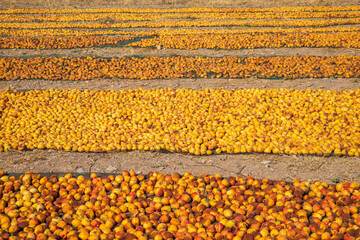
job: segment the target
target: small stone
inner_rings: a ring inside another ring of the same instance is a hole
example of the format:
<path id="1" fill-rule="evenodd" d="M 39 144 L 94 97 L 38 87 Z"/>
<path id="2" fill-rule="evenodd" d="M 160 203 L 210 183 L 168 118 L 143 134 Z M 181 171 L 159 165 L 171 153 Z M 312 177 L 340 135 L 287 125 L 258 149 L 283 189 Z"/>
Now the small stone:
<path id="1" fill-rule="evenodd" d="M 110 166 L 105 170 L 110 171 L 115 171 L 118 169 L 116 167 Z"/>
<path id="2" fill-rule="evenodd" d="M 271 168 L 268 169 L 273 172 L 275 171 L 275 169 Z"/>
<path id="3" fill-rule="evenodd" d="M 268 160 L 265 160 L 260 163 L 265 164 L 270 164 L 272 162 Z"/>
<path id="4" fill-rule="evenodd" d="M 201 159 L 200 162 L 200 163 L 205 164 L 207 161 L 205 159 Z"/>
<path id="5" fill-rule="evenodd" d="M 77 169 L 77 173 L 84 173 L 85 172 L 84 168 L 81 167 Z"/>
<path id="6" fill-rule="evenodd" d="M 157 45 L 157 50 L 161 50 L 161 46 L 159 45 Z"/>
<path id="7" fill-rule="evenodd" d="M 41 162 L 37 161 L 33 164 L 36 166 L 41 164 Z"/>
<path id="8" fill-rule="evenodd" d="M 138 175 L 142 173 L 142 171 L 137 171 L 136 174 Z"/>

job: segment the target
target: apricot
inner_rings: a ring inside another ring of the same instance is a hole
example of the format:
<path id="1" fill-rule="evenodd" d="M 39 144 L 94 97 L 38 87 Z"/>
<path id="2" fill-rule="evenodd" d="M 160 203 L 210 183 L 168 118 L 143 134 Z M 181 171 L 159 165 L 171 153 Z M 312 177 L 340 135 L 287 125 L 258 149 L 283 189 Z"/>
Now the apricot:
<path id="1" fill-rule="evenodd" d="M 135 144 L 144 144 L 149 146 L 149 150 L 171 150 L 174 146 L 178 146 L 177 151 L 181 152 L 182 147 L 196 147 L 200 138 L 204 147 L 209 148 L 213 145 L 226 152 L 240 145 L 248 152 L 262 151 L 269 145 L 280 148 L 278 154 L 311 154 L 297 151 L 297 149 L 312 149 L 314 155 L 335 154 L 336 149 L 342 152 L 356 147 L 359 140 L 358 131 L 357 106 L 358 90 L 333 91 L 313 90 L 275 89 L 268 90 L 250 89 L 239 90 L 207 89 L 202 91 L 182 89 L 169 89 L 106 91 L 50 90 L 43 91 L 30 91 L 23 93 L 11 91 L 0 92 L 1 99 L 11 99 L 14 103 L 3 109 L 0 119 L 2 137 L 0 141 L 0 145 L 9 145 L 8 150 L 13 145 L 23 143 L 26 148 L 31 147 L 55 137 L 65 151 L 67 145 L 76 143 L 78 147 L 88 145 L 90 140 L 93 146 L 102 146 L 95 151 L 120 150 L 124 147 Z M 160 185 L 151 185 L 141 188 L 139 182 L 142 178 L 128 175 L 114 177 L 103 183 L 105 190 L 110 191 L 119 185 L 128 191 L 126 199 L 130 204 L 145 191 L 160 197 L 174 196 L 170 190 Z M 260 196 L 251 196 L 246 199 L 248 203 L 263 202 L 270 207 L 283 205 L 292 194 L 288 192 L 275 199 L 264 199 Z M 83 194 L 92 190 L 84 186 L 84 192 L 76 192 L 72 184 L 68 184 L 58 192 L 62 197 L 71 192 L 76 201 L 83 199 Z M 233 185 L 227 180 L 216 182 L 217 186 L 213 191 L 226 192 L 229 198 L 235 198 L 236 192 L 227 188 Z M 311 186 L 309 197 L 325 198 L 328 193 L 324 185 Z M 355 184 L 336 184 L 336 191 L 348 196 L 359 186 Z M 37 187 L 30 187 L 17 204 L 29 207 L 29 194 L 40 193 Z M 188 203 L 192 200 L 192 192 L 188 193 L 177 192 L 181 201 Z M 20 190 L 20 181 L 15 184 L 11 182 L 4 186 L 5 191 Z M 93 136 L 93 132 L 99 128 L 93 126 L 100 126 L 105 132 L 100 139 Z M 115 192 L 108 197 L 108 201 L 114 200 L 120 196 Z M 29 185 L 31 180 L 26 174 L 21 181 Z M 154 133 L 149 123 L 163 130 Z M 43 210 L 45 206 L 40 203 L 35 205 L 38 211 Z M 168 205 L 167 200 L 163 200 L 156 208 Z M 333 128 L 322 128 L 324 123 L 332 124 Z M 44 129 L 41 135 L 35 135 L 39 127 Z M 51 128 L 40 125 L 38 121 L 47 123 Z M 16 131 L 15 137 L 6 133 L 10 131 Z M 100 184 L 97 176 L 93 174 L 93 180 Z M 7 176 L 1 176 L 1 181 L 8 181 Z M 172 108 L 171 113 L 160 106 Z M 291 135 L 292 137 L 285 140 L 282 135 Z M 317 108 L 316 113 L 310 112 L 311 108 Z M 36 114 L 40 109 L 47 114 Z M 310 98 L 315 107 L 309 107 Z M 13 130 L 19 123 L 23 127 Z M 192 104 L 193 108 L 188 109 L 186 104 Z M 155 112 L 160 118 L 151 117 Z M 318 206 L 311 206 L 316 213 Z M 175 181 L 178 176 L 168 177 Z M 149 100 L 156 105 L 149 106 Z M 269 101 L 276 96 L 277 101 Z M 240 111 L 243 117 L 237 117 Z M 132 131 L 123 131 L 124 127 Z M 343 61 L 351 60 L 343 57 Z M 125 116 L 131 116 L 131 121 Z M 48 200 L 55 196 L 48 196 Z M 207 111 L 210 106 L 213 110 Z M 121 142 L 117 143 L 120 136 Z M 344 129 L 338 132 L 338 128 Z M 166 122 L 172 120 L 171 124 Z M 103 103 L 107 103 L 105 108 Z M 298 190 L 297 195 L 301 195 Z"/>

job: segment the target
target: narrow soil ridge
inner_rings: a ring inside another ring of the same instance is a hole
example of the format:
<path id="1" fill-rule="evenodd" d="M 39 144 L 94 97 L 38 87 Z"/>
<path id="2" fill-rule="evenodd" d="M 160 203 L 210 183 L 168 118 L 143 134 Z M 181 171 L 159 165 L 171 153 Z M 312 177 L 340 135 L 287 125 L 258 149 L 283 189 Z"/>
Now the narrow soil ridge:
<path id="1" fill-rule="evenodd" d="M 322 78 L 318 79 L 314 78 L 296 79 L 292 80 L 280 79 L 259 79 L 255 78 L 239 79 L 222 79 L 224 78 L 206 79 L 197 78 L 191 79 L 166 79 L 144 80 L 122 79 L 115 78 L 113 79 L 99 79 L 79 81 L 63 81 L 59 80 L 55 81 L 43 80 L 26 80 L 0 81 L 0 92 L 8 89 L 20 91 L 36 90 L 55 89 L 78 89 L 83 90 L 87 89 L 92 90 L 106 90 L 110 89 L 114 90 L 131 89 L 136 89 L 140 88 L 144 89 L 165 88 L 184 88 L 200 90 L 207 88 L 240 89 L 247 88 L 273 89 L 276 88 L 290 88 L 302 90 L 307 89 L 338 90 L 357 90 L 360 86 L 360 78 Z"/>
<path id="2" fill-rule="evenodd" d="M 209 174 L 220 174 L 225 177 L 241 175 L 244 176 L 251 176 L 260 179 L 266 178 L 273 179 L 291 181 L 295 178 L 303 180 L 318 180 L 330 183 L 349 181 L 349 182 L 360 181 L 360 172 L 358 167 L 360 164 L 360 157 L 340 157 L 332 156 L 328 157 L 314 156 L 263 154 L 224 154 L 198 157 L 193 155 L 186 154 L 155 152 L 134 151 L 128 152 L 86 153 L 70 152 L 54 150 L 34 150 L 32 151 L 14 151 L 4 152 L 0 154 L 2 161 L 2 170 L 8 173 L 22 173 L 28 171 L 39 173 L 71 172 L 78 173 L 87 174 L 91 172 L 119 173 L 125 170 L 133 170 L 139 173 L 145 174 L 156 171 L 163 173 L 171 174 L 175 172 L 182 174 L 187 171 L 197 175 L 204 173 Z"/>
<path id="3" fill-rule="evenodd" d="M 164 49 L 145 48 L 125 47 L 121 48 L 115 47 L 96 47 L 92 48 L 60 49 L 41 50 L 35 49 L 0 49 L 0 56 L 5 57 L 26 57 L 24 58 L 33 57 L 50 57 L 69 56 L 73 57 L 90 56 L 103 57 L 110 58 L 114 57 L 118 58 L 123 57 L 136 57 L 159 56 L 194 56 L 213 57 L 236 56 L 240 57 L 257 56 L 294 56 L 299 55 L 322 56 L 336 56 L 343 55 L 360 56 L 360 49 L 352 48 L 267 48 L 253 49 L 231 50 L 224 50 L 202 49 L 193 50 L 173 49 Z"/>

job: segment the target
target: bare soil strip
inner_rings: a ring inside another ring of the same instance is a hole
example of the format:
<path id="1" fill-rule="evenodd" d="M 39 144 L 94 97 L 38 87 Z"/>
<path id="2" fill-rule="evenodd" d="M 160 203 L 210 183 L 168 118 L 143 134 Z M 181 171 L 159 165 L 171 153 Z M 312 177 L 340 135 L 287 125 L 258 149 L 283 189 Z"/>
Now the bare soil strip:
<path id="1" fill-rule="evenodd" d="M 360 158 L 352 157 L 341 157 L 295 156 L 268 154 L 224 154 L 198 157 L 191 155 L 169 153 L 136 151 L 128 152 L 88 153 L 69 152 L 53 150 L 35 150 L 31 151 L 12 151 L 1 153 L 2 165 L 2 170 L 11 173 L 22 173 L 30 170 L 37 173 L 56 173 L 54 172 L 79 173 L 102 172 L 115 174 L 127 170 L 133 170 L 139 173 L 145 173 L 157 171 L 163 173 L 171 174 L 175 172 L 182 174 L 188 171 L 196 175 L 203 173 L 214 174 L 218 173 L 225 177 L 241 175 L 246 176 L 252 176 L 259 179 L 267 178 L 290 181 L 295 178 L 299 178 L 303 180 L 318 180 L 325 181 L 329 183 L 349 181 L 351 182 L 360 181 Z M 113 167 L 114 170 L 108 170 Z"/>
<path id="2" fill-rule="evenodd" d="M 25 91 L 37 89 L 42 90 L 53 88 L 54 89 L 78 89 L 83 90 L 87 89 L 92 90 L 106 90 L 110 89 L 114 90 L 131 89 L 136 89 L 140 88 L 144 89 L 165 88 L 184 88 L 201 90 L 205 88 L 241 89 L 246 88 L 275 89 L 273 88 L 290 88 L 302 90 L 310 88 L 312 89 L 335 90 L 357 90 L 360 86 L 360 79 L 356 78 L 324 78 L 320 79 L 312 78 L 290 80 L 280 79 L 259 79 L 255 78 L 239 79 L 225 79 L 221 78 L 203 79 L 166 79 L 144 80 L 122 79 L 115 78 L 113 79 L 99 79 L 80 81 L 62 81 L 30 80 L 0 81 L 0 92 L 8 89 L 20 91 Z"/>
<path id="3" fill-rule="evenodd" d="M 253 49 L 231 50 L 224 50 L 202 49 L 193 50 L 173 49 L 164 49 L 125 47 L 121 48 L 111 47 L 98 47 L 94 48 L 61 49 L 40 50 L 36 49 L 0 49 L 0 56 L 5 57 L 31 57 L 40 56 L 47 57 L 51 56 L 55 57 L 64 56 L 78 57 L 83 56 L 93 56 L 109 58 L 131 57 L 162 56 L 177 56 L 175 55 L 191 57 L 192 56 L 213 57 L 236 56 L 240 57 L 253 56 L 293 56 L 300 55 L 323 56 L 336 56 L 343 55 L 360 56 L 360 49 L 350 48 L 269 48 Z"/>

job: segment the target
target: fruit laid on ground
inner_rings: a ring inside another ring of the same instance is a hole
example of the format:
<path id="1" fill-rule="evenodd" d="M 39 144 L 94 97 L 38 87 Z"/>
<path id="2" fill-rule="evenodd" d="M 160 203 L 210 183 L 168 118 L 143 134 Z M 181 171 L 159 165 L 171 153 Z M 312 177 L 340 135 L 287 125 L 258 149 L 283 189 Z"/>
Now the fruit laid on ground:
<path id="1" fill-rule="evenodd" d="M 180 35 L 172 36 L 162 35 L 158 37 L 144 39 L 130 44 L 127 46 L 144 47 L 154 47 L 159 46 L 167 48 L 190 49 L 198 49 L 202 48 L 215 49 L 242 49 L 265 48 L 278 48 L 285 47 L 289 48 L 300 47 L 313 47 L 311 48 L 328 47 L 336 48 L 345 47 L 349 47 L 360 48 L 360 32 L 347 32 L 325 33 L 306 33 L 302 32 L 290 33 L 280 32 L 282 33 L 271 33 L 261 34 L 257 33 L 251 34 L 240 34 L 236 35 L 226 34 L 220 34 L 214 35 L 210 34 L 204 35 Z"/>
<path id="2" fill-rule="evenodd" d="M 358 239 L 360 235 L 360 198 L 359 183 L 348 183 L 329 184 L 319 181 L 309 182 L 296 179 L 290 184 L 283 181 L 265 179 L 261 180 L 237 176 L 226 179 L 219 174 L 194 176 L 187 171 L 182 177 L 177 172 L 170 175 L 151 172 L 146 175 L 138 175 L 133 171 L 127 171 L 115 176 L 101 177 L 93 173 L 89 179 L 83 176 L 74 177 L 70 174 L 58 177 L 54 175 L 47 177 L 28 172 L 18 178 L 6 175 L 0 170 L 0 239 L 24 239 L 156 239 L 218 240 L 223 239 L 237 240 L 243 239 Z"/>
<path id="3" fill-rule="evenodd" d="M 4 38 L 0 38 L 0 48 L 13 48 L 36 49 L 63 49 L 78 48 L 99 46 L 110 45 L 115 45 L 122 41 L 135 39 L 131 37 L 123 37 L 101 36 L 72 36 L 70 37 L 22 37 Z"/>
<path id="4" fill-rule="evenodd" d="M 267 78 L 278 78 L 293 79 L 297 78 L 356 77 L 360 77 L 360 56 L 338 56 L 332 57 L 326 56 L 322 57 L 304 56 L 276 57 L 235 57 L 231 56 L 218 58 L 200 57 L 186 57 L 182 56 L 170 57 L 150 57 L 141 58 L 116 58 L 108 59 L 104 58 L 86 57 L 75 58 L 71 57 L 54 57 L 14 58 L 10 57 L 6 58 L 0 58 L 0 79 L 8 80 L 23 79 L 71 80 L 86 80 L 98 78 L 143 79 L 192 78 L 246 78 L 250 77 Z"/>
<path id="5" fill-rule="evenodd" d="M 150 21 L 119 22 L 110 22 L 106 23 L 94 22 L 54 22 L 34 23 L 24 22 L 20 23 L 14 22 L 0 22 L 0 28 L 9 29 L 30 29 L 53 28 L 81 28 L 96 29 L 119 28 L 142 28 L 179 27 L 213 27 L 232 26 L 255 27 L 319 27 L 345 25 L 354 25 L 360 23 L 360 17 L 355 18 L 313 19 L 273 19 L 269 20 L 265 19 L 249 20 L 226 19 L 224 20 L 182 20 L 176 21 L 172 20 Z"/>
<path id="6" fill-rule="evenodd" d="M 120 30 L 89 30 L 55 29 L 0 29 L 0 36 L 11 37 L 26 37 L 49 36 L 79 36 L 102 35 L 124 35 L 135 36 L 170 35 L 189 35 L 212 34 L 234 34 L 277 33 L 285 33 L 283 34 L 292 33 L 310 33 L 355 32 L 359 32 L 360 28 L 356 27 L 327 27 L 323 28 L 276 28 L 254 29 L 249 28 L 245 29 L 219 29 L 197 28 L 176 28 L 141 30 L 128 30 L 124 31 Z"/>
<path id="7" fill-rule="evenodd" d="M 44 91 L 34 90 L 25 92 L 7 91 L 0 92 L 0 151 L 34 149 L 58 149 L 83 152 L 142 150 L 158 151 L 163 150 L 201 155 L 220 153 L 249 153 L 254 152 L 296 154 L 339 155 L 360 156 L 360 124 L 358 116 L 360 112 L 360 90 L 331 91 L 315 90 L 273 89 L 269 90 L 251 89 L 238 90 L 206 89 L 202 91 L 185 89 L 115 90 L 102 91 L 58 90 L 49 89 Z"/>
<path id="8" fill-rule="evenodd" d="M 202 13 L 136 13 L 99 13 L 65 14 L 37 15 L 4 14 L 0 15 L 0 22 L 51 22 L 98 21 L 148 21 L 168 19 L 295 19 L 318 18 L 349 18 L 360 17 L 360 11 L 336 11 L 314 12 L 298 12 L 250 12 L 246 13 L 240 12 L 216 12 L 208 13 L 210 12 Z"/>

